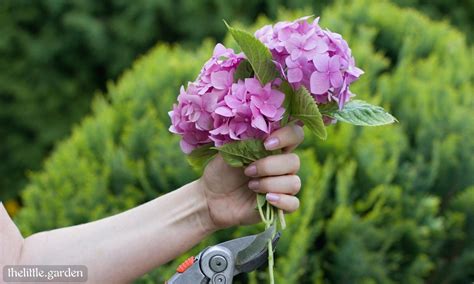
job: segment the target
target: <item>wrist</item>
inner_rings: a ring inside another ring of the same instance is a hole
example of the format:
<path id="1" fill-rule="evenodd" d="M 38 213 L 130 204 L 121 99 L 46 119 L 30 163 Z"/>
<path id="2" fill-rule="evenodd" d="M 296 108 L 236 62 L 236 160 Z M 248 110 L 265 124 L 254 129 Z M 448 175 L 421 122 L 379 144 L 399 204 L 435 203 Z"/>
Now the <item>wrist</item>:
<path id="1" fill-rule="evenodd" d="M 201 178 L 192 183 L 195 187 L 194 192 L 196 195 L 197 200 L 199 209 L 198 212 L 198 218 L 200 225 L 203 229 L 206 234 L 210 234 L 220 229 L 220 228 L 216 223 L 212 217 L 211 211 L 209 206 L 209 202 L 207 194 L 207 190 L 205 182 Z"/>

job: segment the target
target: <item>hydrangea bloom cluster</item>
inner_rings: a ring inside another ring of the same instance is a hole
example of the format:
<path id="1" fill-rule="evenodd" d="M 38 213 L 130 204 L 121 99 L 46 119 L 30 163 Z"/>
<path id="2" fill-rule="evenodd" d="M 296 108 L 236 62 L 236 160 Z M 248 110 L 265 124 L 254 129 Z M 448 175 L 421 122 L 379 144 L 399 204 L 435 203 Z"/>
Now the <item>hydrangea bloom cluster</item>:
<path id="1" fill-rule="evenodd" d="M 341 110 L 353 94 L 349 91 L 349 85 L 358 78 L 364 72 L 355 66 L 355 62 L 347 43 L 339 34 L 326 30 L 322 30 L 318 24 L 319 18 L 315 19 L 312 23 L 308 22 L 309 17 L 304 17 L 292 22 L 279 22 L 273 26 L 267 25 L 257 31 L 254 35 L 269 48 L 275 61 L 280 65 L 283 75 L 296 89 L 303 85 L 310 91 L 318 104 L 324 104 L 335 100 Z"/>
<path id="2" fill-rule="evenodd" d="M 199 146 L 209 143 L 219 146 L 231 141 L 253 138 L 264 138 L 270 133 L 277 128 L 284 112 L 282 105 L 284 100 L 284 94 L 275 89 L 280 80 L 262 86 L 256 78 L 248 78 L 234 82 L 234 74 L 240 62 L 245 58 L 243 54 L 235 54 L 232 49 L 227 49 L 219 43 L 215 48 L 212 58 L 206 62 L 197 79 L 193 82 L 188 84 L 187 89 L 181 87 L 178 102 L 169 113 L 172 123 L 169 131 L 183 136 L 180 145 L 184 153 L 189 153 Z"/>

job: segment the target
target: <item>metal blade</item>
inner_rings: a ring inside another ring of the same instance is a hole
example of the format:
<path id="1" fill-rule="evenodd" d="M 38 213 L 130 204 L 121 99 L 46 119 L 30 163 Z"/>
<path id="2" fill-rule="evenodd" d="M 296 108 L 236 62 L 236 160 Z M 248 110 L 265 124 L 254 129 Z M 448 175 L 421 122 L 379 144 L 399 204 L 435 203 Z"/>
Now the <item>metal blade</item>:
<path id="1" fill-rule="evenodd" d="M 276 230 L 275 226 L 271 226 L 263 232 L 257 235 L 255 239 L 244 249 L 238 252 L 236 259 L 236 266 L 240 266 L 254 259 L 261 254 L 262 250 L 266 250 L 268 241 L 272 239 L 274 235 Z"/>

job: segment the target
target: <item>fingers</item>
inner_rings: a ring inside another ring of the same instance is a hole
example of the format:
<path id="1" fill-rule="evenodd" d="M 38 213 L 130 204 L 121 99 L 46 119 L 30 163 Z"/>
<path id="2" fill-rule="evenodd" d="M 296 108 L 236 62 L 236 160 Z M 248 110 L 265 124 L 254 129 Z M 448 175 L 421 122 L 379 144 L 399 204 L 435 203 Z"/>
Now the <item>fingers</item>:
<path id="1" fill-rule="evenodd" d="M 244 172 L 247 176 L 254 178 L 249 182 L 248 187 L 258 193 L 266 193 L 266 198 L 268 202 L 278 208 L 290 213 L 296 211 L 299 207 L 299 200 L 295 195 L 300 191 L 301 185 L 301 180 L 296 174 L 300 167 L 300 161 L 298 156 L 293 153 L 288 154 L 302 142 L 304 138 L 304 133 L 302 127 L 296 124 L 292 124 L 282 128 L 272 133 L 264 142 L 265 148 L 269 150 L 283 149 L 286 154 L 274 155 L 258 160 L 247 167 Z"/>
<path id="2" fill-rule="evenodd" d="M 300 178 L 296 175 L 284 175 L 286 176 L 269 177 L 258 179 L 253 179 L 248 183 L 248 187 L 258 193 L 278 193 L 292 195 L 296 195 L 300 191 L 301 187 L 301 182 Z"/>
<path id="3" fill-rule="evenodd" d="M 298 198 L 294 196 L 282 194 L 272 193 L 267 193 L 266 196 L 266 200 L 271 204 L 278 208 L 283 210 L 288 213 L 291 213 L 295 211 L 299 208 L 300 203 Z"/>
<path id="4" fill-rule="evenodd" d="M 246 168 L 244 172 L 246 176 L 253 177 L 274 176 L 291 174 L 295 174 L 299 170 L 300 166 L 300 161 L 298 155 L 291 153 L 287 154 L 274 155 L 261 159 L 253 163 Z"/>
<path id="5" fill-rule="evenodd" d="M 301 186 L 301 182 L 300 178 L 296 175 L 287 175 L 285 176 L 269 177 L 258 179 L 253 179 L 249 182 L 248 187 L 258 193 L 266 193 L 266 197 L 267 201 L 273 205 L 289 213 L 296 211 L 299 207 L 299 199 L 295 196 L 300 190 Z"/>
<path id="6" fill-rule="evenodd" d="M 302 127 L 296 124 L 291 124 L 275 131 L 265 140 L 264 145 L 267 150 L 271 150 L 282 149 L 286 152 L 289 152 L 295 148 L 303 141 L 304 137 L 304 132 Z"/>

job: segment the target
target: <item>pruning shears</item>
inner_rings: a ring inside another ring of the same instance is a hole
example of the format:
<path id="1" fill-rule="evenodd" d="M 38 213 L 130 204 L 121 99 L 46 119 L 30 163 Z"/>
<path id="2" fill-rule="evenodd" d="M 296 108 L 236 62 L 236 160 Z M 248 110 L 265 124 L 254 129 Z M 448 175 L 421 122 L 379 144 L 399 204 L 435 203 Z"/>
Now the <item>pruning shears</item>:
<path id="1" fill-rule="evenodd" d="M 272 226 L 260 234 L 243 237 L 227 241 L 207 248 L 200 252 L 197 256 L 193 256 L 184 261 L 181 265 L 178 266 L 176 274 L 164 284 L 231 284 L 235 275 L 243 273 L 247 273 L 257 269 L 266 263 L 268 248 L 267 244 L 271 238 L 274 249 L 281 235 L 275 228 L 276 227 Z"/>

